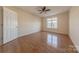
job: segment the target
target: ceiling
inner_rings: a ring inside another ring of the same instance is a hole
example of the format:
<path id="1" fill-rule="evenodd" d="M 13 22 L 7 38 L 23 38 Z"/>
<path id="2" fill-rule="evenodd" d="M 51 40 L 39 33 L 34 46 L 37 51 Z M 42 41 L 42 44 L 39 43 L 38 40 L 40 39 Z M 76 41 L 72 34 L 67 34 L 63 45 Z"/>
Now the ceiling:
<path id="1" fill-rule="evenodd" d="M 18 8 L 20 8 L 28 12 L 41 17 L 46 17 L 50 16 L 64 12 L 69 10 L 71 7 L 67 6 L 45 6 L 49 9 L 50 9 L 52 10 L 46 13 L 47 14 L 44 13 L 40 14 L 38 10 L 40 6 L 18 6 Z"/>

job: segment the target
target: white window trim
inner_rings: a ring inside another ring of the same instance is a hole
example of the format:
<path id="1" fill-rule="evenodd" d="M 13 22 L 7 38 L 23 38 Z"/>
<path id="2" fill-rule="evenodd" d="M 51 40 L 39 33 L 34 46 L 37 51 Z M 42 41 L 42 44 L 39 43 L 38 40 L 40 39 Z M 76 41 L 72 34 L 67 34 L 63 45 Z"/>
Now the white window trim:
<path id="1" fill-rule="evenodd" d="M 50 18 L 46 18 L 46 26 L 48 29 L 52 29 L 58 29 L 58 23 L 58 19 L 56 19 L 57 21 L 57 27 L 55 28 L 54 27 L 54 25 L 52 25 L 53 24 L 55 23 L 51 23 L 51 24 L 51 27 L 51 28 L 48 28 L 48 20 L 47 19 L 52 19 L 50 20 L 52 21 L 50 22 L 55 21 L 51 18 L 57 18 L 58 17 L 50 17 Z M 53 26 L 53 27 L 52 27 L 52 26 Z"/>

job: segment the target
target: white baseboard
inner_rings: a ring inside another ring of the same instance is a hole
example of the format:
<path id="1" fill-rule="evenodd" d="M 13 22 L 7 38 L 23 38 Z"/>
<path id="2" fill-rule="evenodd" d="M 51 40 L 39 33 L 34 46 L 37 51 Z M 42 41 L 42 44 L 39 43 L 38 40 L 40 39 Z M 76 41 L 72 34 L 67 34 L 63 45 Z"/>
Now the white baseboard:
<path id="1" fill-rule="evenodd" d="M 79 52 L 79 47 L 78 46 L 71 36 L 69 34 L 69 36 L 72 41 L 74 45 L 77 50 L 78 54 Z"/>

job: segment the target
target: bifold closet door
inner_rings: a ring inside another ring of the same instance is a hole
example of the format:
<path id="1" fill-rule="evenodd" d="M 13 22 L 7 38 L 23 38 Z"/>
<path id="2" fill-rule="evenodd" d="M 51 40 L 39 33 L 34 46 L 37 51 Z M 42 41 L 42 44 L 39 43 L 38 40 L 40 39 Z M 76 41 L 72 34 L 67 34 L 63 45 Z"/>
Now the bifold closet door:
<path id="1" fill-rule="evenodd" d="M 0 47 L 2 45 L 3 37 L 3 21 L 2 23 L 3 19 L 3 17 L 2 19 L 3 15 L 3 11 L 2 13 L 3 10 L 1 6 L 0 7 Z"/>
<path id="2" fill-rule="evenodd" d="M 3 9 L 3 44 L 4 44 L 17 38 L 18 35 L 17 30 L 18 30 L 17 25 L 18 27 L 17 18 L 17 13 L 14 11 L 5 7 Z"/>

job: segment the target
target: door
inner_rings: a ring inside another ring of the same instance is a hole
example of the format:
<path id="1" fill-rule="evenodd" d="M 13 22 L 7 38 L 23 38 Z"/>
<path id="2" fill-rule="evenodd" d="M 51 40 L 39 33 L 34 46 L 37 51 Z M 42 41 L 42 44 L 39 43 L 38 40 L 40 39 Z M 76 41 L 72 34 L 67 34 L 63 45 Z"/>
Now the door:
<path id="1" fill-rule="evenodd" d="M 3 33 L 2 35 L 3 28 L 2 30 L 3 26 L 3 21 L 2 16 L 3 18 L 2 12 L 3 14 L 2 9 L 2 7 L 0 5 L 0 47 L 2 45 L 3 39 Z"/>
<path id="2" fill-rule="evenodd" d="M 17 32 L 17 24 L 18 26 L 17 19 L 17 13 L 9 9 L 4 7 L 3 10 L 3 44 L 4 44 L 12 40 L 16 39 L 18 35 Z"/>

